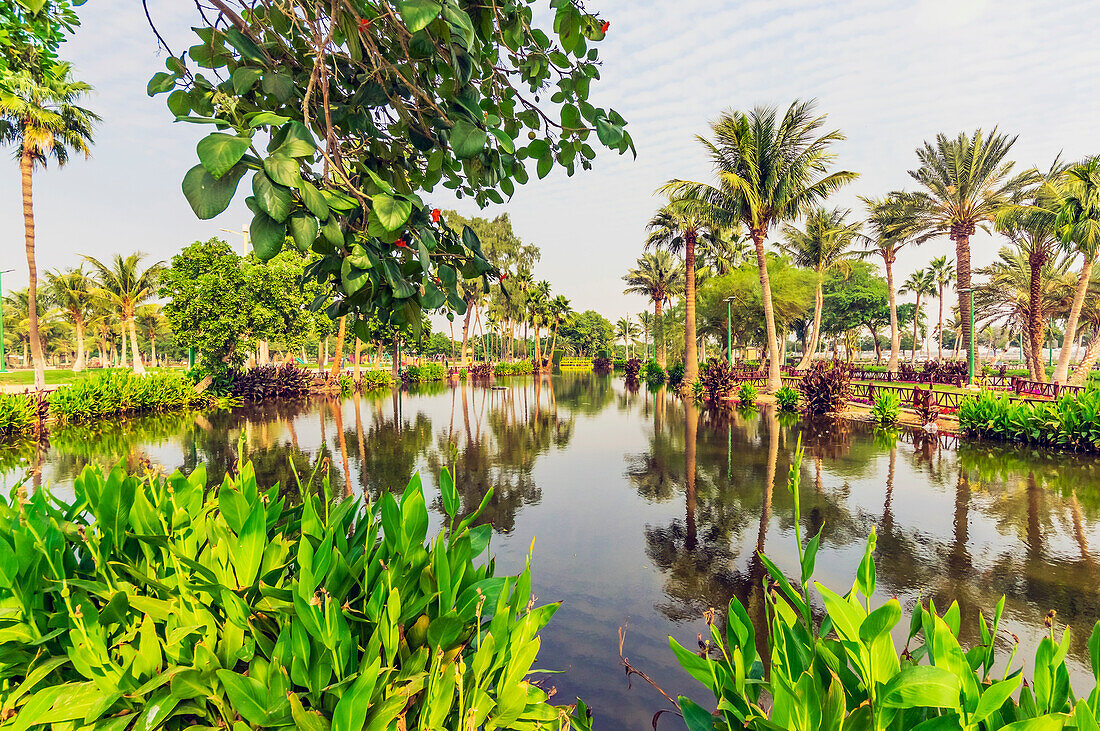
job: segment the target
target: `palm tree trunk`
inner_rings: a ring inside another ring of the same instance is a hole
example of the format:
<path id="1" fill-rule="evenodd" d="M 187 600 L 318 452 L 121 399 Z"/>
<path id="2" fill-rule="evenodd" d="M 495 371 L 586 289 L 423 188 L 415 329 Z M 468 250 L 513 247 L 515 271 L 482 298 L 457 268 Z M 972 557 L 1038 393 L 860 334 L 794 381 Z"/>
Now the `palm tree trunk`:
<path id="1" fill-rule="evenodd" d="M 74 318 L 77 342 L 77 354 L 76 359 L 73 365 L 73 372 L 79 372 L 85 369 L 85 338 L 83 318 L 79 315 Z"/>
<path id="2" fill-rule="evenodd" d="M 157 358 L 155 346 L 155 333 L 150 333 L 151 361 L 151 366 L 155 368 L 157 365 Z"/>
<path id="3" fill-rule="evenodd" d="M 824 274 L 819 271 L 817 279 L 817 284 L 815 292 L 815 305 L 813 327 L 810 342 L 806 345 L 804 354 L 802 359 L 798 366 L 799 370 L 807 368 L 812 360 L 817 348 L 821 323 L 823 307 L 823 284 Z"/>
<path id="4" fill-rule="evenodd" d="M 890 318 L 891 338 L 890 356 L 888 362 L 887 371 L 893 373 L 898 372 L 900 343 L 900 330 L 898 321 L 896 297 L 892 267 L 893 259 L 884 257 L 884 266 L 887 280 Z"/>
<path id="5" fill-rule="evenodd" d="M 1030 278 L 1029 285 L 1029 307 L 1027 328 L 1029 343 L 1028 366 L 1031 379 L 1042 382 L 1046 380 L 1046 373 L 1041 364 L 1040 357 L 1045 324 L 1042 311 L 1042 268 L 1046 260 L 1045 252 L 1030 254 L 1029 259 Z"/>
<path id="6" fill-rule="evenodd" d="M 32 179 L 33 167 L 33 159 L 30 152 L 30 147 L 26 146 L 20 158 L 20 166 L 22 182 L 22 198 L 25 234 L 25 249 L 28 268 L 28 305 L 30 350 L 34 365 L 34 389 L 44 389 L 44 364 L 37 309 L 37 276 L 35 254 L 35 224 L 33 210 Z"/>
<path id="7" fill-rule="evenodd" d="M 943 298 L 943 292 L 944 288 L 941 284 L 939 288 L 939 294 L 938 298 L 939 304 L 938 325 L 937 332 L 937 343 L 938 349 L 937 360 L 942 362 L 943 320 L 943 307 L 944 303 Z"/>
<path id="8" fill-rule="evenodd" d="M 969 242 L 969 235 L 958 235 L 956 242 L 956 262 L 957 274 L 956 278 L 958 294 L 960 319 L 960 328 L 962 332 L 962 342 L 968 353 L 971 335 L 971 326 L 970 319 L 971 315 L 969 293 L 971 286 L 971 262 Z M 977 351 L 976 347 L 973 354 L 974 373 L 980 373 Z"/>
<path id="9" fill-rule="evenodd" d="M 664 330 L 661 326 L 660 333 L 660 340 L 658 343 L 656 336 L 657 332 L 655 330 L 655 336 L 656 356 L 658 364 L 663 369 L 667 367 L 667 354 L 664 335 Z M 663 303 L 662 298 L 657 298 L 654 302 L 654 307 L 655 327 L 659 327 L 663 320 L 663 315 L 662 311 Z"/>
<path id="10" fill-rule="evenodd" d="M 128 326 L 130 335 L 133 365 L 133 370 L 136 375 L 144 375 L 146 371 L 139 351 L 136 330 L 135 318 L 131 315 L 128 319 Z M 123 336 L 125 340 L 125 332 Z"/>
<path id="11" fill-rule="evenodd" d="M 698 420 L 699 416 L 694 404 L 686 402 L 684 427 L 685 443 L 685 547 L 689 552 L 694 551 L 697 538 L 696 509 L 697 436 Z"/>
<path id="12" fill-rule="evenodd" d="M 472 314 L 472 306 L 467 303 L 467 310 L 464 317 L 462 333 L 461 361 L 464 365 L 468 362 L 467 358 L 468 350 L 468 336 Z"/>
<path id="13" fill-rule="evenodd" d="M 761 230 L 754 230 L 751 234 L 756 250 L 759 274 L 762 290 L 762 300 L 765 318 L 767 343 L 768 347 L 769 365 L 766 390 L 770 393 L 777 391 L 781 386 L 779 357 L 775 319 L 764 245 L 765 232 Z"/>
<path id="14" fill-rule="evenodd" d="M 330 380 L 337 378 L 341 370 L 344 344 L 346 332 L 346 315 L 340 317 L 338 330 L 337 341 L 334 356 L 333 363 L 330 369 L 329 376 Z"/>
<path id="15" fill-rule="evenodd" d="M 1066 383 L 1071 356 L 1076 336 L 1077 325 L 1088 287 L 1090 277 L 1096 258 L 1096 254 L 1086 255 L 1081 271 L 1074 299 L 1068 316 L 1063 339 L 1063 343 L 1053 378 L 1055 383 Z"/>
<path id="16" fill-rule="evenodd" d="M 355 352 L 354 356 L 355 360 L 354 367 L 354 379 L 356 383 L 360 383 L 360 364 L 362 344 L 362 340 L 356 335 L 355 344 Z"/>
<path id="17" fill-rule="evenodd" d="M 687 230 L 684 235 L 685 251 L 685 369 L 683 383 L 689 388 L 698 376 L 698 363 L 696 321 L 695 315 L 696 301 L 695 251 L 696 239 L 696 232 L 692 230 Z"/>
<path id="18" fill-rule="evenodd" d="M 553 358 L 556 347 L 556 339 L 558 327 L 561 318 L 556 318 L 554 325 L 550 351 L 549 357 L 551 365 L 553 362 Z"/>
<path id="19" fill-rule="evenodd" d="M 1085 385 L 1090 371 L 1100 355 L 1100 333 L 1093 332 L 1091 339 L 1082 360 L 1068 382 L 1072 385 Z"/>

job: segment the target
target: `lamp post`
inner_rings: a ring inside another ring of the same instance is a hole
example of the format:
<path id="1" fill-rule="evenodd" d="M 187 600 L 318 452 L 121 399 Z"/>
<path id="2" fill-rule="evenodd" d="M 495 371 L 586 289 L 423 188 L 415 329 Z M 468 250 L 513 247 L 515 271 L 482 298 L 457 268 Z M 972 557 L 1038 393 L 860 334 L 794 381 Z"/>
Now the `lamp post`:
<path id="1" fill-rule="evenodd" d="M 7 373 L 6 364 L 6 357 L 4 341 L 4 331 L 3 310 L 2 301 L 3 297 L 2 293 L 3 291 L 2 284 L 0 284 L 0 373 Z M 4 273 L 15 271 L 12 269 L 8 269 L 0 271 L 0 277 Z"/>

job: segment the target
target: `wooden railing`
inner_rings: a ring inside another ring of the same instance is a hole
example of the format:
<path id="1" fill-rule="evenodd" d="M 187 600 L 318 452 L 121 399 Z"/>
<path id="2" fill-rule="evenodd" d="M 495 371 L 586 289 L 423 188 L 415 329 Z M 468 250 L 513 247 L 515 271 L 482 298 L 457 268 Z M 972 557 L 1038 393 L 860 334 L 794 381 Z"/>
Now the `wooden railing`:
<path id="1" fill-rule="evenodd" d="M 1052 399 L 1057 399 L 1065 393 L 1077 393 L 1085 390 L 1084 386 L 1067 385 L 1054 382 L 1041 382 L 1015 377 L 1011 388 L 1018 397 L 1027 395 L 1044 397 Z"/>

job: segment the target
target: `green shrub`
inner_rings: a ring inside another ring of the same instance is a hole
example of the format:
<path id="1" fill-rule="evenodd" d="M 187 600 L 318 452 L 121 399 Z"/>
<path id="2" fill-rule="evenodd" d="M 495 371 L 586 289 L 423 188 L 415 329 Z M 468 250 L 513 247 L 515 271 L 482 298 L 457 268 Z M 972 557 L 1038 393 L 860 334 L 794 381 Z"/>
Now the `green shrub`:
<path id="1" fill-rule="evenodd" d="M 493 375 L 498 376 L 523 375 L 533 373 L 533 364 L 529 361 L 523 360 L 511 363 L 507 362 L 499 362 L 493 368 Z"/>
<path id="2" fill-rule="evenodd" d="M 871 411 L 872 420 L 877 424 L 884 426 L 890 426 L 895 424 L 900 416 L 901 408 L 901 399 L 897 392 L 883 390 L 879 390 L 875 396 Z"/>
<path id="3" fill-rule="evenodd" d="M 586 710 L 551 706 L 545 691 L 526 681 L 539 646 L 538 633 L 559 605 L 533 606 L 529 569 L 516 576 L 494 576 L 494 561 L 484 559 L 492 527 L 472 524 L 477 513 L 459 519 L 461 499 L 446 470 L 439 480 L 447 530 L 428 538 L 429 515 L 418 475 L 400 496 L 385 491 L 375 504 L 332 496 L 326 477 L 320 495 L 307 489 L 291 505 L 277 486 L 261 491 L 251 464 L 244 463 L 219 486 L 208 486 L 202 466 L 189 475 L 139 477 L 87 467 L 75 482 L 72 504 L 42 489 L 0 500 L 0 600 L 3 604 L 4 680 L 0 695 L 4 716 L 14 729 L 51 723 L 53 729 L 210 729 L 214 728 L 385 729 L 536 728 L 588 727 Z"/>
<path id="4" fill-rule="evenodd" d="M 390 372 L 385 370 L 361 370 L 360 377 L 359 387 L 361 391 L 367 391 L 385 388 L 392 387 L 393 383 L 393 378 Z"/>
<path id="5" fill-rule="evenodd" d="M 738 404 L 742 407 L 750 407 L 755 406 L 758 395 L 757 389 L 752 384 L 745 382 L 740 385 L 737 394 Z"/>
<path id="6" fill-rule="evenodd" d="M 800 398 L 799 392 L 790 386 L 785 385 L 776 391 L 775 396 L 777 406 L 779 413 L 791 413 L 797 410 Z"/>
<path id="7" fill-rule="evenodd" d="M 843 363 L 818 360 L 813 362 L 799 384 L 806 412 L 814 416 L 840 412 L 844 407 L 851 393 L 850 369 Z"/>
<path id="8" fill-rule="evenodd" d="M 703 401 L 706 391 L 703 381 L 698 378 L 691 383 L 691 392 L 694 400 L 697 402 Z"/>
<path id="9" fill-rule="evenodd" d="M 188 378 L 173 373 L 161 372 L 140 376 L 128 371 L 110 371 L 60 387 L 50 394 L 50 414 L 62 423 L 78 423 L 111 416 L 126 415 L 183 408 L 206 398 L 196 394 L 194 387 Z"/>
<path id="10" fill-rule="evenodd" d="M 467 368 L 463 367 L 459 369 L 458 376 L 460 380 L 466 380 L 469 374 L 468 373 Z"/>
<path id="11" fill-rule="evenodd" d="M 962 430 L 973 436 L 1085 451 L 1100 451 L 1100 386 L 1091 386 L 1085 391 L 1064 394 L 1055 402 L 1031 402 L 1010 400 L 1007 394 L 997 394 L 987 391 L 961 401 L 957 414 Z"/>
<path id="12" fill-rule="evenodd" d="M 642 372 L 644 378 L 648 386 L 652 388 L 656 388 L 664 383 L 667 377 L 665 371 L 656 361 L 651 359 L 645 365 Z"/>
<path id="13" fill-rule="evenodd" d="M 641 361 L 637 358 L 632 358 L 626 361 L 624 368 L 625 376 L 628 380 L 636 380 L 641 369 Z"/>
<path id="14" fill-rule="evenodd" d="M 1021 667 L 1013 667 L 1019 644 L 997 642 L 1005 601 L 1003 596 L 990 614 L 979 614 L 975 633 L 981 640 L 965 652 L 959 641 L 963 618 L 956 602 L 940 614 L 933 602 L 916 606 L 908 623 L 908 640 L 900 656 L 891 632 L 902 622 L 902 608 L 896 596 L 872 610 L 877 574 L 875 560 L 876 536 L 873 526 L 852 588 L 842 595 L 817 582 L 810 589 L 822 533 L 802 543 L 799 492 L 801 442 L 787 480 L 794 506 L 793 525 L 800 570 L 793 582 L 766 556 L 760 556 L 769 578 L 765 580 L 763 626 L 754 626 L 747 609 L 736 597 L 730 601 L 724 628 L 709 620 L 709 635 L 700 654 L 670 639 L 671 647 L 683 669 L 711 692 L 718 707 L 714 715 L 682 695 L 678 704 L 689 731 L 864 729 L 972 729 L 980 731 L 1077 728 L 1096 729 L 1097 683 L 1100 679 L 1100 621 L 1088 641 L 1094 688 L 1078 695 L 1072 691 L 1066 657 L 1071 642 L 1068 627 L 1058 639 L 1052 613 L 1035 655 L 1033 681 L 1025 683 Z M 1006 646 L 1010 648 L 1006 658 L 997 652 Z M 759 652 L 757 634 L 765 635 Z"/>
<path id="15" fill-rule="evenodd" d="M 710 358 L 702 372 L 701 379 L 707 400 L 713 403 L 726 400 L 734 388 L 733 372 L 727 361 L 721 358 Z"/>
<path id="16" fill-rule="evenodd" d="M 430 362 L 419 366 L 415 365 L 409 365 L 402 371 L 401 376 L 402 380 L 406 382 L 432 382 L 445 380 L 447 373 L 442 364 Z"/>
<path id="17" fill-rule="evenodd" d="M 623 370 L 626 368 L 627 360 L 624 358 L 617 358 L 613 360 L 613 370 Z"/>
<path id="18" fill-rule="evenodd" d="M 291 362 L 287 362 L 279 366 L 270 364 L 258 366 L 242 371 L 230 371 L 227 376 L 230 380 L 229 395 L 233 398 L 242 401 L 259 401 L 275 398 L 302 398 L 308 395 L 312 386 L 313 374 Z"/>
<path id="19" fill-rule="evenodd" d="M 685 369 L 685 365 L 681 362 L 677 362 L 667 369 L 668 383 L 675 388 L 680 386 L 683 380 Z"/>
<path id="20" fill-rule="evenodd" d="M 0 393 L 0 437 L 14 437 L 30 435 L 34 430 L 38 422 L 37 414 L 38 404 L 38 399 L 30 393 L 18 394 L 12 394 Z"/>

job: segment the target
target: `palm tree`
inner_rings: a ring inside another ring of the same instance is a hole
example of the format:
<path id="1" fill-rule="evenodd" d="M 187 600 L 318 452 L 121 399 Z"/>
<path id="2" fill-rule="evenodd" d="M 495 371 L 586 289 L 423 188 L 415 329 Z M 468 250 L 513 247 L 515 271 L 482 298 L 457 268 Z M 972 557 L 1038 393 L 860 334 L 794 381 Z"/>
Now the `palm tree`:
<path id="1" fill-rule="evenodd" d="M 819 206 L 807 214 L 804 229 L 800 229 L 790 225 L 783 226 L 784 243 L 780 246 L 792 259 L 797 266 L 811 269 L 816 275 L 815 305 L 812 335 L 798 368 L 803 369 L 809 366 L 818 348 L 823 307 L 823 285 L 826 274 L 835 268 L 844 270 L 855 255 L 849 250 L 861 227 L 860 222 L 847 222 L 850 211 L 838 209 L 829 210 Z"/>
<path id="2" fill-rule="evenodd" d="M 900 335 L 893 275 L 893 265 L 901 248 L 918 238 L 911 211 L 911 196 L 900 193 L 895 193 L 883 199 L 862 198 L 868 213 L 866 224 L 872 235 L 862 237 L 867 248 L 865 255 L 878 255 L 883 260 L 886 277 L 889 302 L 891 337 L 891 346 L 887 369 L 890 373 L 897 373 L 899 363 Z"/>
<path id="3" fill-rule="evenodd" d="M 706 217 L 690 202 L 670 195 L 669 202 L 660 208 L 647 225 L 648 234 L 645 244 L 646 252 L 652 248 L 663 249 L 677 254 L 682 251 L 684 256 L 685 350 L 684 361 L 685 369 L 683 383 L 688 384 L 694 382 L 698 375 L 697 333 L 695 311 L 696 301 L 696 245 L 702 239 L 712 238 L 718 235 L 717 229 L 711 226 L 712 220 Z"/>
<path id="4" fill-rule="evenodd" d="M 926 269 L 920 269 L 913 272 L 903 283 L 897 293 L 902 295 L 911 294 L 915 295 L 916 299 L 913 322 L 912 350 L 910 364 L 915 363 L 917 349 L 917 333 L 921 312 L 921 296 L 933 294 L 935 290 L 935 282 L 933 273 Z"/>
<path id="5" fill-rule="evenodd" d="M 85 368 L 85 326 L 91 312 L 94 284 L 81 267 L 70 268 L 61 272 L 47 272 L 50 300 L 62 310 L 74 326 L 77 344 L 77 352 L 72 371 L 79 372 Z"/>
<path id="6" fill-rule="evenodd" d="M 15 145 L 21 173 L 25 245 L 29 279 L 30 347 L 35 369 L 34 383 L 37 390 L 44 387 L 44 362 L 37 318 L 37 273 L 35 257 L 35 227 L 32 188 L 33 171 L 37 167 L 45 167 L 51 157 L 59 167 L 66 165 L 73 153 L 89 155 L 93 124 L 99 119 L 94 113 L 77 105 L 77 101 L 91 90 L 90 85 L 71 79 L 71 67 L 67 62 L 34 69 L 28 68 L 8 75 L 0 99 L 0 143 Z"/>
<path id="7" fill-rule="evenodd" d="M 534 361 L 537 367 L 541 368 L 542 360 L 540 340 L 540 327 L 549 321 L 548 305 L 550 298 L 550 283 L 545 280 L 541 280 L 531 288 L 527 304 L 528 318 L 534 329 Z"/>
<path id="8" fill-rule="evenodd" d="M 641 294 L 648 297 L 655 307 L 653 315 L 657 363 L 664 369 L 667 365 L 667 351 L 664 338 L 663 317 L 663 305 L 673 297 L 682 294 L 684 287 L 684 268 L 682 263 L 675 260 L 667 251 L 660 250 L 645 254 L 637 260 L 637 266 L 622 277 L 628 286 L 623 292 L 627 294 Z M 660 341 L 656 336 L 659 331 L 661 335 Z"/>
<path id="9" fill-rule="evenodd" d="M 625 357 L 630 359 L 630 345 L 636 338 L 639 331 L 638 326 L 635 324 L 630 316 L 626 316 L 619 319 L 616 324 L 615 332 L 617 337 L 621 337 L 624 343 Z"/>
<path id="10" fill-rule="evenodd" d="M 556 345 L 556 339 L 559 325 L 563 320 L 568 321 L 573 314 L 573 310 L 570 301 L 563 295 L 556 295 L 548 304 L 549 316 L 553 322 L 553 334 L 551 345 L 549 358 L 552 364 Z"/>
<path id="11" fill-rule="evenodd" d="M 1053 378 L 1056 383 L 1066 383 L 1072 349 L 1077 333 L 1077 324 L 1100 248 L 1100 156 L 1096 156 L 1070 167 L 1064 174 L 1064 183 L 1058 197 L 1058 209 L 1055 224 L 1063 247 L 1074 254 L 1082 256 L 1083 260 L 1073 302 L 1068 315 L 1062 346 Z M 1075 373 L 1075 381 L 1079 374 Z"/>
<path id="12" fill-rule="evenodd" d="M 644 351 L 643 359 L 647 361 L 649 357 L 648 350 L 648 338 L 653 326 L 654 318 L 653 314 L 647 311 L 643 311 L 636 315 L 643 331 Z"/>
<path id="13" fill-rule="evenodd" d="M 924 189 L 913 194 L 913 224 L 922 232 L 919 242 L 935 236 L 948 235 L 956 244 L 956 274 L 959 308 L 963 330 L 963 342 L 968 344 L 970 336 L 970 317 L 969 292 L 971 285 L 971 261 L 969 240 L 978 228 L 988 231 L 987 226 L 1004 207 L 1018 202 L 1024 191 L 1037 180 L 1037 174 L 1033 169 L 1013 176 L 1012 169 L 1015 163 L 1006 157 L 1017 138 L 999 134 L 995 127 L 987 136 L 979 129 L 970 136 L 961 133 L 953 140 L 940 133 L 934 143 L 927 142 L 916 151 L 920 167 L 908 173 Z"/>
<path id="14" fill-rule="evenodd" d="M 928 269 L 936 289 L 939 305 L 937 332 L 937 343 L 938 349 L 937 360 L 942 360 L 943 325 L 944 311 L 944 292 L 946 287 L 952 285 L 955 280 L 955 273 L 954 269 L 948 260 L 947 255 L 931 259 Z"/>
<path id="15" fill-rule="evenodd" d="M 94 293 L 103 299 L 117 314 L 123 327 L 123 348 L 125 352 L 125 339 L 129 331 L 134 373 L 144 374 L 145 370 L 138 347 L 135 319 L 137 307 L 155 295 L 157 278 L 163 266 L 159 261 L 142 270 L 140 264 L 145 254 L 136 252 L 125 257 L 116 253 L 108 265 L 93 257 L 84 255 L 84 259 L 94 267 L 97 283 Z"/>
<path id="16" fill-rule="evenodd" d="M 1044 269 L 1054 256 L 1060 243 L 1056 225 L 1058 190 L 1067 166 L 1056 159 L 1048 172 L 1032 194 L 1029 205 L 1014 205 L 1005 207 L 997 216 L 995 221 L 998 231 L 1005 235 L 1027 256 L 1029 268 L 1029 319 L 1024 328 L 1028 335 L 1028 369 L 1032 380 L 1046 381 L 1046 370 L 1041 361 L 1040 355 L 1045 339 L 1045 320 L 1042 314 L 1042 300 L 1044 284 L 1042 277 Z"/>
<path id="17" fill-rule="evenodd" d="M 818 135 L 826 116 L 814 116 L 814 102 L 795 101 L 780 117 L 775 107 L 758 107 L 747 113 L 730 111 L 724 114 L 712 126 L 715 141 L 698 138 L 710 154 L 718 180 L 717 187 L 704 183 L 679 180 L 670 181 L 661 191 L 682 200 L 687 213 L 707 223 L 709 228 L 722 230 L 744 225 L 754 243 L 761 286 L 769 357 L 768 390 L 773 392 L 781 386 L 778 341 L 764 246 L 770 229 L 779 223 L 796 219 L 836 190 L 857 177 L 855 173 L 844 171 L 827 173 L 836 155 L 830 151 L 831 144 L 844 138 L 836 130 Z"/>
<path id="18" fill-rule="evenodd" d="M 723 276 L 745 263 L 753 253 L 751 241 L 741 227 L 726 231 L 716 231 L 714 235 L 700 239 L 696 259 L 701 261 L 718 275 Z"/>
<path id="19" fill-rule="evenodd" d="M 165 334 L 170 331 L 169 325 L 160 305 L 156 303 L 150 303 L 141 306 L 137 309 L 136 320 L 136 326 L 150 342 L 150 364 L 153 368 L 158 366 L 158 360 L 156 350 L 156 339 L 158 335 Z"/>

